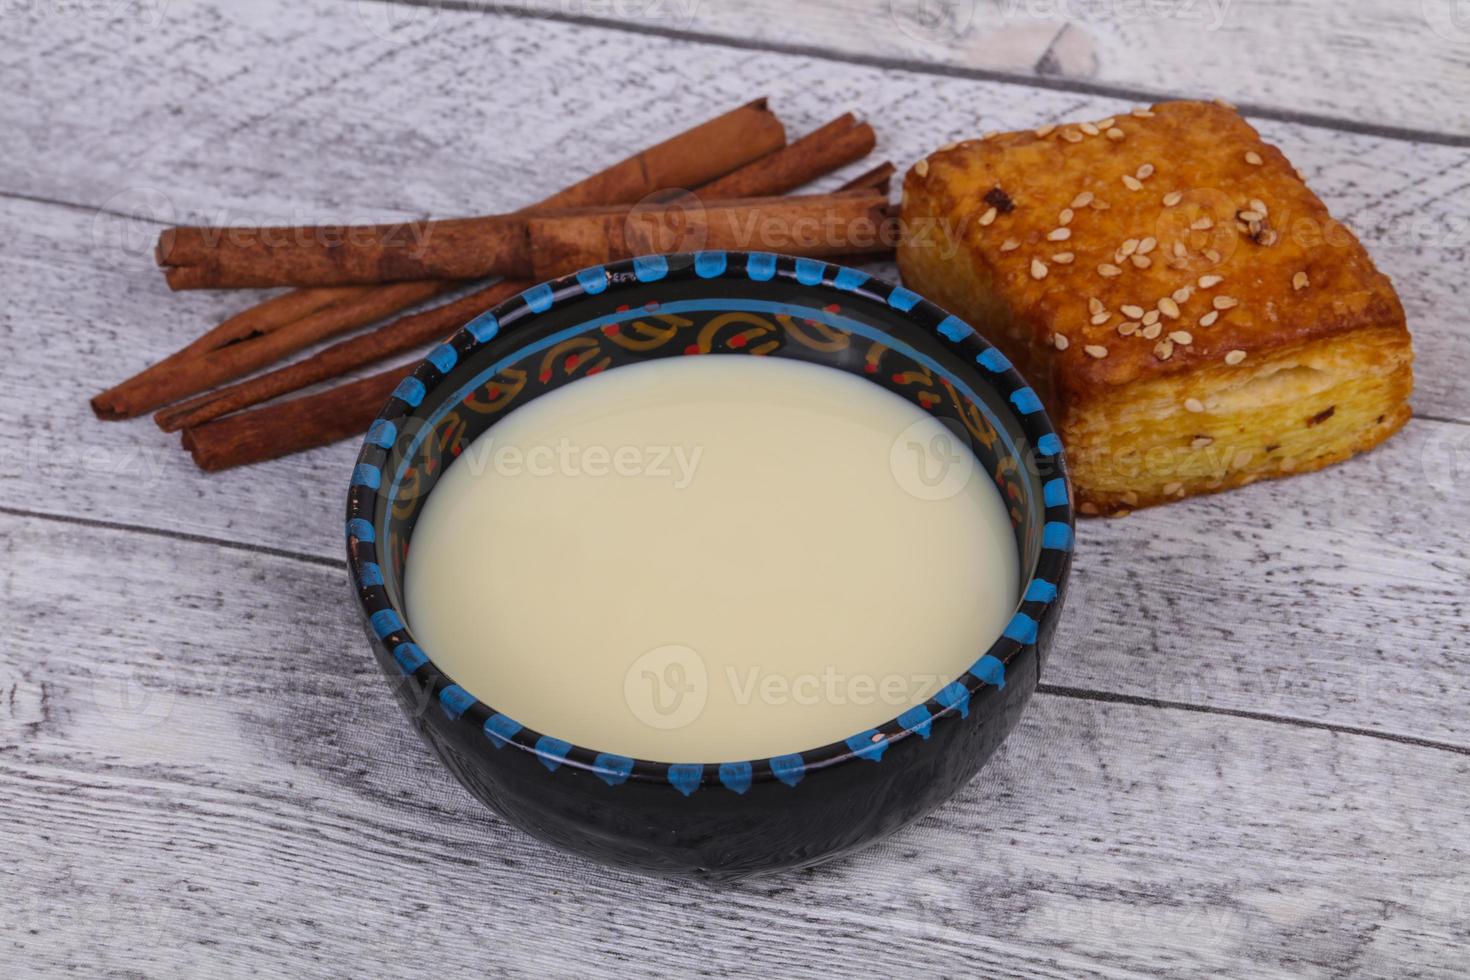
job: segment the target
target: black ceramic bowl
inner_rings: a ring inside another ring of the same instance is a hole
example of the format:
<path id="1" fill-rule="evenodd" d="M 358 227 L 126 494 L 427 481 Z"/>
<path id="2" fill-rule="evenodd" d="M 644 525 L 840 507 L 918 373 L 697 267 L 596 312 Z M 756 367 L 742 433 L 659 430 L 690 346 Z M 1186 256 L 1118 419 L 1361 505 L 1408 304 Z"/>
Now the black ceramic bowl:
<path id="1" fill-rule="evenodd" d="M 706 253 L 649 257 L 591 269 L 535 287 L 472 322 L 427 357 L 399 387 L 369 431 L 350 482 L 346 531 L 350 575 L 373 650 L 409 719 L 458 779 L 483 802 L 528 833 L 592 858 L 658 872 L 733 877 L 770 869 L 815 864 L 877 840 L 938 806 L 971 779 L 1010 732 L 1036 685 L 1066 590 L 1074 517 L 1060 445 L 1034 392 L 1001 354 L 966 324 L 901 287 L 837 265 L 760 253 Z M 971 450 L 1008 505 L 1020 559 L 1022 600 L 1003 635 L 933 699 L 875 728 L 818 748 L 793 745 L 790 754 L 735 763 L 671 764 L 626 758 L 530 729 L 459 688 L 416 643 L 404 609 L 402 578 L 410 537 L 423 502 L 453 458 L 495 421 L 546 393 L 601 371 L 651 359 L 688 356 L 757 356 L 794 358 L 861 376 L 919 405 L 968 435 Z"/>

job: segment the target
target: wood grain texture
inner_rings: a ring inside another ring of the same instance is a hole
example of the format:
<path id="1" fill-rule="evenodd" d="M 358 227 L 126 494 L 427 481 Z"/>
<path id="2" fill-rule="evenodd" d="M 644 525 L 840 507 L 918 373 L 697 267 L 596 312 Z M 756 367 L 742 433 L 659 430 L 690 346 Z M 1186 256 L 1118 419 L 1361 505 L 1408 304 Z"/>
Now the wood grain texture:
<path id="1" fill-rule="evenodd" d="M 1470 167 L 1462 148 L 1258 119 L 1401 289 L 1419 355 L 1415 422 L 1381 450 L 1330 471 L 1081 526 L 1073 591 L 1042 690 L 1002 755 L 953 803 L 891 841 L 835 866 L 724 889 L 654 882 L 594 867 L 527 840 L 481 808 L 432 761 L 391 705 L 355 625 L 340 564 L 343 486 L 355 448 L 344 444 L 239 472 L 203 477 L 151 423 L 97 424 L 85 399 L 250 302 L 244 295 L 169 295 L 147 254 L 161 221 L 386 220 L 511 209 L 662 135 L 767 91 L 795 133 L 851 106 L 869 111 L 886 155 L 905 165 L 949 138 L 1117 111 L 1116 99 L 477 11 L 378 4 L 213 3 L 11 7 L 0 62 L 0 283 L 0 418 L 0 627 L 0 848 L 0 958 L 19 975 L 259 975 L 586 974 L 1173 976 L 1463 975 L 1467 962 L 1470 738 L 1461 704 L 1470 669 L 1470 512 L 1470 342 L 1461 313 L 1470 227 Z M 1432 42 L 1402 59 L 1409 5 L 1236 3 L 1195 74 L 1232 70 L 1268 104 L 1420 126 L 1397 73 L 1415 74 L 1426 101 L 1464 75 Z M 777 42 L 842 48 L 862 57 L 924 60 L 903 31 L 862 30 L 868 0 L 821 6 L 697 5 L 694 12 Z M 1134 53 L 1152 36 L 1073 26 L 1049 39 L 1040 70 L 1067 73 L 1120 36 Z M 1262 30 L 1310 7 L 1332 30 L 1282 41 Z M 930 63 L 966 64 L 967 51 L 968 35 Z M 559 8 L 580 18 L 635 4 Z M 1176 65 L 1160 90 L 1190 91 Z"/>
<path id="2" fill-rule="evenodd" d="M 1374 125 L 1470 137 L 1470 111 L 1461 95 L 1470 87 L 1470 19 L 1454 0 L 1129 0 L 839 0 L 794 4 L 771 0 L 726 4 L 681 0 L 644 0 L 634 3 L 569 3 L 565 0 L 512 0 L 493 4 L 495 9 L 517 9 L 536 16 L 618 24 L 639 30 L 695 33 L 741 45 L 752 43 L 828 52 L 837 57 L 900 61 L 936 70 L 1027 75 L 1045 83 L 1189 97 L 1223 98 L 1277 112 L 1317 116 L 1355 126 Z M 433 16 L 437 0 L 412 0 L 389 11 L 361 5 L 359 12 L 385 34 Z M 471 0 L 464 7 L 493 6 Z"/>
<path id="3" fill-rule="evenodd" d="M 370 963 L 381 976 L 445 975 L 480 968 L 497 975 L 833 975 L 1025 975 L 1029 976 L 1392 975 L 1410 964 L 1429 975 L 1454 975 L 1470 935 L 1470 885 L 1460 871 L 1470 854 L 1461 821 L 1470 801 L 1470 756 L 1240 719 L 1039 695 L 1006 748 L 958 799 L 891 840 L 834 866 L 723 888 L 645 880 L 563 856 L 507 827 L 462 792 L 432 760 L 389 701 L 346 602 L 340 569 L 125 532 L 0 516 L 12 562 L 31 573 L 0 580 L 0 600 L 18 615 L 0 691 L 0 816 L 12 861 L 0 899 L 0 950 L 38 974 L 345 976 Z"/>

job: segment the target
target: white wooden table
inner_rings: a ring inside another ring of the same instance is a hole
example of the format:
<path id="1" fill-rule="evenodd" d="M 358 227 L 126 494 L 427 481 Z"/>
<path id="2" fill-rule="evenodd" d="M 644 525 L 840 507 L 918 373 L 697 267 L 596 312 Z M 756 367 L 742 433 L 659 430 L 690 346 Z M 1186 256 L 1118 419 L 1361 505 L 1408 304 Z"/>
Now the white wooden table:
<path id="1" fill-rule="evenodd" d="M 1470 967 L 1470 329 L 1470 12 L 1462 0 L 831 0 L 827 1 L 571 0 L 411 5 L 280 0 L 16 0 L 0 4 L 0 626 L 0 961 L 7 976 L 131 976 L 694 975 L 1463 975 Z M 348 444 L 242 471 L 205 477 L 151 423 L 97 424 L 85 400 L 244 304 L 241 295 L 169 294 L 147 251 L 162 222 L 386 219 L 512 209 L 644 143 L 759 94 L 769 94 L 795 133 L 858 106 L 879 126 L 881 153 L 904 165 L 950 138 L 1105 114 L 1157 96 L 1209 94 L 1236 100 L 1362 238 L 1402 292 L 1419 358 L 1414 421 L 1383 449 L 1330 471 L 1081 526 L 1072 598 L 1045 683 L 1010 743 L 958 799 L 894 839 L 832 866 L 728 887 L 654 881 L 586 864 L 529 840 L 480 807 L 437 766 L 389 701 L 361 640 L 339 559 Z"/>

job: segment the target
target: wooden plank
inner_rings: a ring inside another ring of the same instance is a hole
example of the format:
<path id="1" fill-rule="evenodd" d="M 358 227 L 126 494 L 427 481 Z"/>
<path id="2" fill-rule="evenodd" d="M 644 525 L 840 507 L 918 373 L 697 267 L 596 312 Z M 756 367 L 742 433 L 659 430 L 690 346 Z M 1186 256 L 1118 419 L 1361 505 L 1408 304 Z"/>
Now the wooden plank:
<path id="1" fill-rule="evenodd" d="M 1449 95 L 1470 84 L 1470 28 L 1452 0 L 1387 3 L 1364 0 L 1324 3 L 1313 0 L 1178 0 L 1152 6 L 1176 15 L 1120 17 L 1110 22 L 1082 19 L 1071 26 L 1093 41 L 1097 80 L 1157 91 L 1178 91 L 1273 107 L 1289 113 L 1313 113 L 1346 121 L 1470 136 L 1470 111 L 1463 100 Z M 1085 62 L 1071 69 L 1086 78 Z M 1197 9 L 1204 13 L 1198 21 L 1186 15 Z"/>
<path id="2" fill-rule="evenodd" d="M 311 8 L 283 7 L 277 2 L 229 6 L 192 5 L 163 20 L 144 46 L 97 49 L 84 36 L 85 19 L 45 18 L 26 6 L 14 62 L 21 82 L 6 104 L 16 137 L 0 177 L 0 191 L 79 202 L 154 219 L 279 220 L 391 218 L 420 213 L 453 214 L 513 207 L 644 143 L 751 95 L 749 78 L 763 78 L 795 130 L 807 129 L 849 104 L 871 109 L 882 136 L 881 152 L 907 163 L 948 138 L 1069 118 L 1093 118 L 1127 107 L 1117 100 L 861 67 L 504 17 L 437 9 L 413 45 L 367 35 L 348 44 L 338 21 Z M 1470 204 L 1463 192 L 1470 164 L 1461 150 L 1265 121 L 1266 136 L 1284 147 L 1339 216 L 1359 232 L 1402 291 L 1421 357 L 1417 409 L 1434 418 L 1470 419 L 1470 393 L 1457 380 L 1470 372 L 1470 345 L 1456 302 L 1470 238 Z M 136 323 L 166 317 L 181 327 L 168 337 L 131 344 L 112 370 L 94 376 L 99 384 L 136 368 L 188 338 L 202 325 L 191 311 L 233 308 L 233 302 L 164 297 L 160 289 L 157 309 Z M 41 87 L 45 57 L 63 51 L 99 79 L 133 79 L 137 85 L 93 85 L 107 104 L 83 114 L 65 109 L 81 96 L 66 80 Z M 91 222 L 89 235 L 128 247 L 138 276 L 154 276 L 145 251 L 157 227 L 102 215 Z M 243 51 L 276 50 L 281 62 L 305 65 L 300 73 L 255 69 Z M 698 76 L 682 87 L 671 85 L 657 65 L 697 65 Z M 230 58 L 243 59 L 215 86 L 190 88 L 179 79 L 216 74 Z M 467 49 L 488 52 L 475 72 L 451 71 Z M 29 265 L 31 244 L 7 241 L 4 252 Z M 32 213 L 11 204 L 8 221 L 33 221 Z M 564 105 L 563 117 L 544 119 L 544 105 Z M 153 63 L 164 51 L 174 73 L 156 71 Z M 74 154 L 74 145 L 106 146 L 107 152 Z M 372 63 L 375 103 L 361 68 Z M 567 87 L 554 94 L 543 86 L 553 75 Z M 320 153 L 324 125 L 335 152 Z"/>
<path id="3" fill-rule="evenodd" d="M 517 9 L 539 16 L 618 25 L 638 30 L 719 38 L 731 43 L 827 52 L 833 57 L 903 63 L 943 71 L 1002 73 L 1054 84 L 1200 98 L 1224 98 L 1277 113 L 1320 117 L 1351 127 L 1380 126 L 1470 137 L 1470 111 L 1461 95 L 1470 83 L 1470 23 L 1452 0 L 1383 3 L 1372 0 L 1044 0 L 833 0 L 818 4 L 791 4 L 773 0 L 718 5 L 688 0 L 568 5 L 564 0 L 513 0 L 492 5 L 496 10 Z M 411 34 L 436 16 L 438 4 L 413 0 L 389 10 L 361 4 L 361 12 L 386 36 Z"/>
<path id="4" fill-rule="evenodd" d="M 409 731 L 370 661 L 335 568 L 131 533 L 0 516 L 11 572 L 0 578 L 9 652 L 0 669 L 0 818 L 9 855 L 0 892 L 0 949 L 23 973 L 192 974 L 339 976 L 371 963 L 374 975 L 477 972 L 511 975 L 746 974 L 821 979 L 859 963 L 867 975 L 1204 976 L 1456 975 L 1470 934 L 1469 846 L 1462 825 L 1470 800 L 1470 755 L 1208 714 L 1037 695 L 1011 742 L 958 799 L 891 840 L 834 866 L 722 888 L 647 880 L 566 857 L 510 829 L 454 785 Z"/>
<path id="5" fill-rule="evenodd" d="M 472 11 L 372 3 L 306 6 L 275 0 L 230 4 L 213 1 L 167 9 L 132 45 L 101 44 L 93 18 L 52 16 L 45 5 L 22 5 L 8 24 L 12 44 L 3 58 L 8 93 L 0 114 L 10 136 L 0 175 L 0 192 L 198 219 L 248 221 L 388 218 L 425 213 L 448 214 L 516 206 L 627 152 L 629 147 L 767 90 L 797 128 L 811 127 L 852 104 L 871 111 L 895 157 L 905 163 L 950 137 L 1114 111 L 1124 103 L 1096 95 L 933 75 Z M 802 16 L 828 17 L 880 45 L 907 34 L 864 29 L 873 19 L 837 5 L 793 5 L 780 16 L 763 16 L 756 7 L 700 3 L 695 16 L 733 17 L 773 32 L 799 31 Z M 1423 68 L 1427 85 L 1381 88 L 1406 94 L 1442 115 L 1458 98 L 1433 99 L 1428 80 L 1454 88 L 1466 70 L 1440 71 L 1431 58 L 1388 59 L 1376 48 L 1360 61 L 1390 71 Z M 1260 48 L 1256 30 L 1214 33 L 1242 39 L 1260 53 L 1255 60 L 1224 52 L 1221 62 L 1242 78 L 1268 77 L 1262 66 L 1283 64 Z M 1422 149 L 1368 142 L 1339 144 L 1392 172 Z M 1248 19 L 1232 0 L 1231 13 L 1268 34 L 1304 2 L 1251 5 Z M 1359 105 L 1376 91 L 1366 78 L 1342 86 L 1314 73 L 1314 89 Z M 1464 156 L 1446 147 L 1422 173 L 1440 173 Z M 588 4 L 631 13 L 689 0 L 661 0 L 648 4 Z M 1345 25 L 1368 0 L 1338 5 Z M 837 28 L 824 20 L 814 36 L 831 36 Z M 63 78 L 49 67 L 60 59 L 71 67 Z M 77 146 L 106 148 L 105 152 L 75 153 Z M 845 0 L 882 7 L 888 0 Z M 146 189 L 166 201 L 140 200 Z"/>

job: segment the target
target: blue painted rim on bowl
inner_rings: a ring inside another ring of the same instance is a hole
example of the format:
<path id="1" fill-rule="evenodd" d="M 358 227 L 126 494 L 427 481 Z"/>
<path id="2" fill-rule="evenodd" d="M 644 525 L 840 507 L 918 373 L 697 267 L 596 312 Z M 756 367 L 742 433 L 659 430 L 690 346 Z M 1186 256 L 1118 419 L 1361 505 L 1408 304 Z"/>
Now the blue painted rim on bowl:
<path id="1" fill-rule="evenodd" d="M 1003 354 L 966 323 L 909 290 L 858 270 L 811 259 L 795 259 L 770 253 L 749 253 L 741 264 L 728 259 L 741 253 L 702 252 L 689 256 L 645 256 L 604 267 L 593 267 L 531 288 L 471 321 L 448 343 L 433 350 L 399 386 L 368 431 L 351 477 L 346 528 L 348 560 L 355 593 L 371 628 L 404 673 L 424 683 L 451 722 L 476 727 L 494 750 L 513 748 L 533 753 L 551 774 L 567 768 L 592 773 L 611 786 L 631 781 L 664 783 L 687 797 L 699 789 L 719 787 L 741 795 L 756 781 L 775 780 L 795 788 L 809 771 L 861 760 L 880 763 L 888 747 L 908 737 L 931 738 L 933 725 L 968 717 L 971 699 L 986 686 L 1005 687 L 1007 668 L 1058 616 L 1061 582 L 1068 565 L 1074 537 L 1074 515 L 1062 444 L 1034 391 Z M 400 610 L 390 600 L 384 583 L 374 516 L 377 495 L 385 482 L 380 463 L 398 435 L 398 423 L 448 378 L 449 357 L 462 358 L 509 330 L 581 297 L 636 287 L 668 277 L 707 280 L 742 274 L 754 281 L 788 279 L 815 293 L 858 294 L 903 313 L 910 322 L 938 337 L 981 369 L 977 377 L 1002 395 L 1031 450 L 1047 460 L 1057 474 L 1042 486 L 1044 518 L 1036 567 L 1004 632 L 967 671 L 924 702 L 873 728 L 813 749 L 758 760 L 718 763 L 671 763 L 642 760 L 576 745 L 531 729 L 477 699 L 436 666 L 429 655 L 416 644 Z"/>

